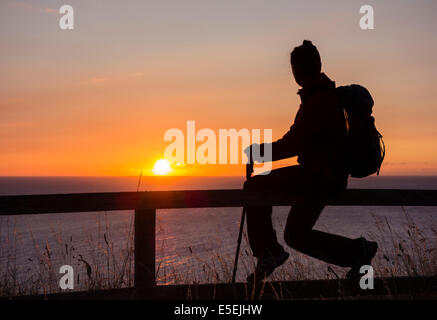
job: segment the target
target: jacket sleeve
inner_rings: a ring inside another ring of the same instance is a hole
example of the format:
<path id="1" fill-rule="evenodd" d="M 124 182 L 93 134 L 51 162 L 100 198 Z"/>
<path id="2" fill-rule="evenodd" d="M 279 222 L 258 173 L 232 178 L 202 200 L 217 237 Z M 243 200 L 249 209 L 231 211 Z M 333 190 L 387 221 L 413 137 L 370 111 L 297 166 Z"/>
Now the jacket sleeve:
<path id="1" fill-rule="evenodd" d="M 302 111 L 300 108 L 296 115 L 295 120 L 293 124 L 287 133 L 285 133 L 283 137 L 276 141 L 271 144 L 272 148 L 272 161 L 275 161 L 296 156 L 297 156 L 301 148 L 302 140 L 303 136 L 302 115 Z"/>

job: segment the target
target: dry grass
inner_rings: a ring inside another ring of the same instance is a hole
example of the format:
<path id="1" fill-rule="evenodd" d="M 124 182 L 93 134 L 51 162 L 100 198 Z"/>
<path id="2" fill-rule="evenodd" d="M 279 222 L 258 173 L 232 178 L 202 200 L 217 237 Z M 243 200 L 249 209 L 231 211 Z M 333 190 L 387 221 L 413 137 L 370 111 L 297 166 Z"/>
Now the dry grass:
<path id="1" fill-rule="evenodd" d="M 0 230 L 7 229 L 0 248 L 0 296 L 4 297 L 61 292 L 58 283 L 60 278 L 59 265 L 68 264 L 81 269 L 75 275 L 75 290 L 87 290 L 132 287 L 134 280 L 133 215 L 125 229 L 126 239 L 124 243 L 114 242 L 107 214 L 99 213 L 96 233 L 88 235 L 86 241 L 90 248 L 85 254 L 74 245 L 74 239 L 70 236 L 65 237 L 52 228 L 51 235 L 56 240 L 51 247 L 48 241 L 43 245 L 35 239 L 31 229 L 27 235 L 16 233 L 16 220 L 9 218 L 0 219 Z M 435 221 L 429 223 L 428 230 L 421 230 L 404 209 L 406 223 L 403 237 L 392 229 L 388 220 L 374 215 L 374 221 L 377 231 L 371 237 L 381 243 L 390 243 L 389 246 L 381 247 L 373 264 L 376 277 L 423 276 L 437 276 L 437 230 Z M 219 251 L 214 252 L 213 257 L 205 260 L 205 255 L 198 255 L 188 248 L 192 254 L 183 263 L 197 267 L 187 269 L 191 272 L 181 272 L 179 268 L 158 259 L 157 266 L 157 279 L 159 284 L 184 284 L 231 282 L 234 257 Z M 290 259 L 271 276 L 271 280 L 335 279 L 343 277 L 346 270 L 338 267 L 317 262 L 313 259 L 292 251 Z M 25 266 L 18 263 L 17 254 L 20 249 L 20 237 L 31 237 L 33 244 L 33 253 L 28 256 Z M 256 262 L 244 246 L 241 251 L 239 270 L 240 278 L 252 271 Z M 157 250 L 157 257 L 165 256 L 165 240 Z M 279 287 L 276 298 L 283 297 Z M 23 277 L 23 267 L 27 268 Z"/>
<path id="2" fill-rule="evenodd" d="M 96 234 L 88 234 L 83 244 L 87 249 L 85 254 L 83 249 L 76 248 L 73 236 L 64 237 L 61 233 L 51 229 L 50 237 L 56 241 L 51 241 L 51 246 L 47 240 L 42 247 L 41 241 L 37 241 L 34 236 L 34 232 L 30 229 L 26 236 L 32 240 L 33 246 L 33 251 L 26 260 L 25 266 L 17 262 L 17 253 L 20 248 L 20 241 L 23 236 L 17 233 L 15 219 L 6 218 L 0 222 L 6 220 L 6 236 L 0 247 L 0 296 L 10 296 L 27 295 L 62 292 L 59 286 L 60 273 L 58 268 L 62 265 L 72 265 L 75 271 L 75 290 L 90 290 L 129 287 L 133 286 L 134 280 L 134 270 L 133 221 L 130 222 L 130 226 L 125 233 L 127 238 L 123 247 L 115 250 L 115 246 L 119 244 L 112 239 L 112 234 L 106 213 L 99 213 L 96 229 Z"/>

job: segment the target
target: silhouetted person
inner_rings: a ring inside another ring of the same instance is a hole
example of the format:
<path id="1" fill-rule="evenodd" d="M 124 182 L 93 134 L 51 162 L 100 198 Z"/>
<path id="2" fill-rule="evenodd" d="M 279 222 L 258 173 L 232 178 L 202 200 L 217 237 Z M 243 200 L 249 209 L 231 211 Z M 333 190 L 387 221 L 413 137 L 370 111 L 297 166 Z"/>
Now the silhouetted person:
<path id="1" fill-rule="evenodd" d="M 297 156 L 299 165 L 273 170 L 269 175 L 258 175 L 245 182 L 245 189 L 272 189 L 289 190 L 315 199 L 320 193 L 341 191 L 346 188 L 348 176 L 345 160 L 347 130 L 344 112 L 338 102 L 335 90 L 335 82 L 331 81 L 321 70 L 321 60 L 317 48 L 309 41 L 304 41 L 302 45 L 294 49 L 290 56 L 292 72 L 298 85 L 302 87 L 298 92 L 302 102 L 290 130 L 280 139 L 272 144 L 272 161 Z M 285 242 L 291 247 L 305 254 L 332 264 L 351 268 L 348 274 L 349 279 L 359 276 L 359 268 L 363 265 L 369 265 L 377 250 L 377 243 L 365 240 L 364 238 L 352 239 L 312 229 L 325 205 L 320 205 L 293 205 L 288 216 L 284 234 Z M 254 256 L 259 258 L 255 272 L 257 281 L 272 273 L 274 269 L 285 262 L 289 255 L 278 242 L 272 222 L 272 206 L 247 207 L 247 226 L 249 242 Z M 254 274 L 250 274 L 247 281 L 253 281 Z M 251 146 L 244 151 L 249 154 Z M 265 146 L 260 145 L 262 151 Z"/>

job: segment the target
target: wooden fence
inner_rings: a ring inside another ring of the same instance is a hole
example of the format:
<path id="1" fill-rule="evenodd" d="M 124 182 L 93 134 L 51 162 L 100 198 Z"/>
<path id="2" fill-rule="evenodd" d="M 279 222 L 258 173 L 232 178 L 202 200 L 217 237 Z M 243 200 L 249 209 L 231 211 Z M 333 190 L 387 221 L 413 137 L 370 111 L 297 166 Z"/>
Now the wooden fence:
<path id="1" fill-rule="evenodd" d="M 155 278 L 155 233 L 156 209 L 193 208 L 236 207 L 262 205 L 284 206 L 296 204 L 321 202 L 334 206 L 437 206 L 437 190 L 348 189 L 334 197 L 327 195 L 316 200 L 309 199 L 287 192 L 251 190 L 247 191 L 237 190 L 166 191 L 69 194 L 0 196 L 0 215 L 21 215 L 36 214 L 122 210 L 135 210 L 135 292 L 140 293 L 141 297 L 152 297 L 157 294 Z M 158 292 L 163 292 L 164 288 L 160 288 Z"/>

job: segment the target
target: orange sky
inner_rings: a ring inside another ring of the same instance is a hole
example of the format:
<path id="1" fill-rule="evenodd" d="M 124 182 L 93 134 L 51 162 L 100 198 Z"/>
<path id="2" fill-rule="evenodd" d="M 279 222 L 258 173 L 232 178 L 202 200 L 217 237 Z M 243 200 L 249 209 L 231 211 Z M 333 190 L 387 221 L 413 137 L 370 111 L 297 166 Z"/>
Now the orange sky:
<path id="1" fill-rule="evenodd" d="M 203 1 L 137 1 L 74 1 L 75 17 L 75 31 L 62 31 L 58 26 L 58 1 L 3 1 L 0 5 L 0 151 L 0 175 L 138 175 L 142 167 L 145 174 L 150 174 L 155 161 L 162 157 L 167 143 L 163 139 L 165 130 L 173 128 L 185 129 L 187 120 L 195 120 L 197 128 L 273 129 L 273 139 L 281 137 L 291 124 L 298 107 L 297 85 L 292 81 L 288 58 L 290 50 L 304 39 L 311 39 L 322 55 L 323 70 L 339 85 L 357 83 L 367 86 L 374 97 L 376 123 L 387 145 L 387 156 L 381 172 L 385 175 L 437 175 L 436 83 L 437 23 L 434 16 L 437 5 L 430 1 L 366 1 L 375 8 L 375 30 L 365 31 L 358 28 L 360 1 L 278 1 L 274 4 L 264 1 L 207 2 Z M 189 166 L 174 173 L 200 175 L 244 175 L 244 167 L 232 165 Z"/>

